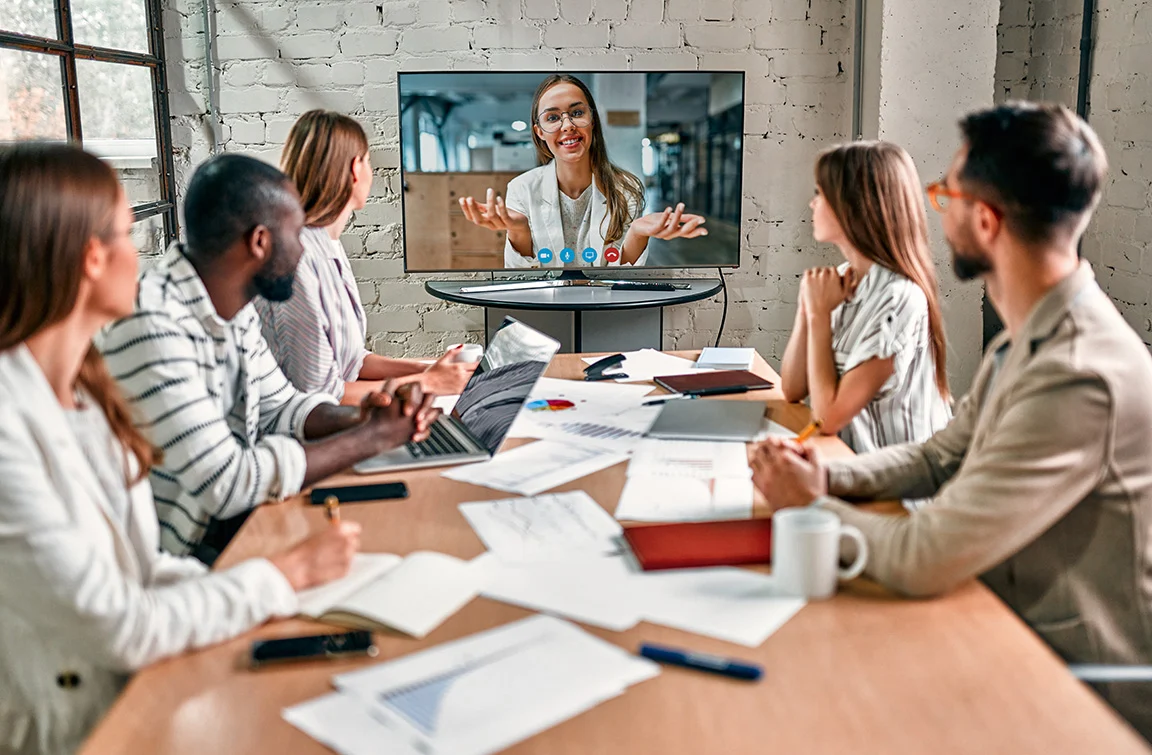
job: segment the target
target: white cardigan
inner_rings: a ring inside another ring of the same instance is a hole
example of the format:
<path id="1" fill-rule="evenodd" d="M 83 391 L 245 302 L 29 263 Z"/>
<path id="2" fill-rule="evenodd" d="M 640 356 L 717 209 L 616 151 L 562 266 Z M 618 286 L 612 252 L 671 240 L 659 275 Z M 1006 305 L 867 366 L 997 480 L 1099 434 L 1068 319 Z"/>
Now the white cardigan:
<path id="1" fill-rule="evenodd" d="M 517 176 L 509 182 L 507 189 L 506 206 L 528 217 L 533 241 L 533 258 L 521 256 L 505 238 L 505 268 L 621 267 L 642 266 L 646 264 L 649 250 L 647 246 L 635 263 L 607 262 L 604 256 L 606 247 L 603 235 L 608 229 L 607 199 L 593 180 L 592 215 L 587 244 L 598 252 L 596 259 L 591 265 L 581 260 L 582 249 L 575 249 L 575 262 L 565 264 L 559 257 L 564 244 L 563 230 L 555 162 L 553 161 Z M 541 264 L 536 256 L 542 248 L 549 248 L 554 253 L 549 263 Z M 625 225 L 625 234 L 635 218 L 639 216 L 641 208 L 630 204 L 630 219 Z M 623 237 L 617 243 L 623 243 Z"/>
<path id="2" fill-rule="evenodd" d="M 209 574 L 200 561 L 163 554 L 159 549 L 159 527 L 150 489 L 146 480 L 130 489 L 130 520 L 127 527 L 113 515 L 110 502 L 72 433 L 61 406 L 29 351 L 22 345 L 0 353 L 0 753 L 73 752 L 117 695 L 128 673 L 161 658 L 231 638 L 274 616 L 293 616 L 299 603 L 289 583 L 269 561 L 255 558 L 225 572 Z"/>

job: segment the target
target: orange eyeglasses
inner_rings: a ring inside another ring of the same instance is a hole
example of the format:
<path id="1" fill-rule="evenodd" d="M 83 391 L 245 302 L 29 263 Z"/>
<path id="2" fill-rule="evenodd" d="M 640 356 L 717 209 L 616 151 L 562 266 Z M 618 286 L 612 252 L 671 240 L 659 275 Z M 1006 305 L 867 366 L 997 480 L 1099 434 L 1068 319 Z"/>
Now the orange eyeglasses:
<path id="1" fill-rule="evenodd" d="M 989 207 L 998 218 L 1003 216 L 1002 211 L 981 198 L 962 192 L 949 189 L 943 181 L 936 181 L 926 186 L 926 192 L 934 209 L 941 213 L 946 212 L 950 199 L 956 199 L 982 203 Z"/>

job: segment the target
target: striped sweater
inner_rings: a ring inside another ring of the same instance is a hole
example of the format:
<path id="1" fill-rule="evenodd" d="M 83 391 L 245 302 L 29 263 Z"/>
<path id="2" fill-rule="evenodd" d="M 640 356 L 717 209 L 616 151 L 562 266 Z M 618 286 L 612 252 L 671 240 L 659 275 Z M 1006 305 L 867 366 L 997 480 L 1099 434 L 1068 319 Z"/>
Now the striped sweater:
<path id="1" fill-rule="evenodd" d="M 234 517 L 271 498 L 284 498 L 300 492 L 307 466 L 301 439 L 306 418 L 318 404 L 333 402 L 329 396 L 300 394 L 281 373 L 262 336 L 258 315 L 250 303 L 228 322 L 218 316 L 198 274 L 176 245 L 141 278 L 135 313 L 111 326 L 98 341 L 110 371 L 130 405 L 136 425 L 163 453 L 163 461 L 150 474 L 161 529 L 161 546 L 181 556 L 192 552 L 213 520 Z"/>

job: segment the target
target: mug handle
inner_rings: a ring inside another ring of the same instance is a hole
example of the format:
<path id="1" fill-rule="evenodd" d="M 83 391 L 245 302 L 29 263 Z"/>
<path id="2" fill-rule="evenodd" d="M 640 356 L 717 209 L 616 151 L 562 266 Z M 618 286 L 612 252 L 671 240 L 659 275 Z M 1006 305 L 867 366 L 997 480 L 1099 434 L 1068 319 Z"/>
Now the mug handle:
<path id="1" fill-rule="evenodd" d="M 838 569 L 839 580 L 850 580 L 859 576 L 864 570 L 867 561 L 868 553 L 867 543 L 861 531 L 854 526 L 845 524 L 841 526 L 839 534 L 840 538 L 848 537 L 857 543 L 857 555 L 853 564 L 846 568 Z"/>

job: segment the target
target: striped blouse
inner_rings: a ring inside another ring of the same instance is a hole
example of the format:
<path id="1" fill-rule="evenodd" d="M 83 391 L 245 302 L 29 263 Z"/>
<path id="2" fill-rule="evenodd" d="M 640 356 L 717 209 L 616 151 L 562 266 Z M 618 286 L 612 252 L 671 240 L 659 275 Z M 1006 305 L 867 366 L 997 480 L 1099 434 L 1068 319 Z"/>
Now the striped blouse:
<path id="1" fill-rule="evenodd" d="M 345 382 L 356 381 L 369 350 L 365 349 L 366 317 L 346 253 L 340 241 L 332 239 L 323 227 L 308 227 L 301 232 L 301 240 L 304 250 L 297 270 L 292 296 L 285 302 L 271 302 L 259 297 L 254 302 L 261 318 L 264 337 L 284 373 L 300 391 L 321 392 L 339 398 L 344 395 Z"/>
<path id="2" fill-rule="evenodd" d="M 258 315 L 252 306 L 246 306 L 229 322 L 219 317 L 198 274 L 176 245 L 158 263 L 141 277 L 135 313 L 111 326 L 99 340 L 109 370 L 129 403 L 137 427 L 163 452 L 163 459 L 150 474 L 161 529 L 161 547 L 182 556 L 192 552 L 213 520 L 235 517 L 271 498 L 284 498 L 300 492 L 307 465 L 301 440 L 305 419 L 318 404 L 333 402 L 327 395 L 306 395 L 295 390 L 277 366 L 261 334 Z"/>
<path id="3" fill-rule="evenodd" d="M 840 438 L 859 454 L 902 443 L 925 441 L 951 420 L 951 408 L 941 395 L 935 381 L 935 364 L 930 340 L 927 300 L 922 290 L 911 280 L 878 264 L 873 264 L 859 283 L 852 299 L 839 305 L 832 313 L 831 325 L 837 373 L 841 376 L 870 359 L 894 357 L 894 371 L 873 399 L 840 433 Z M 848 269 L 846 263 L 839 268 L 842 275 Z"/>

